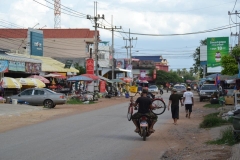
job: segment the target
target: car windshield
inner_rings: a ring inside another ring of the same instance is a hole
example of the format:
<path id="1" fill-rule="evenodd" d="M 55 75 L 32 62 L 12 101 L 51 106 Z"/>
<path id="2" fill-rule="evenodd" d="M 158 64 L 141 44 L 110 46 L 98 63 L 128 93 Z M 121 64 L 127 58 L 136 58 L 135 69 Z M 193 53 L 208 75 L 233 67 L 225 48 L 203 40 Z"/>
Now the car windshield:
<path id="1" fill-rule="evenodd" d="M 217 86 L 215 85 L 203 85 L 201 89 L 202 90 L 217 90 Z"/>
<path id="2" fill-rule="evenodd" d="M 46 89 L 47 91 L 53 94 L 55 94 L 57 93 L 49 89 Z"/>
<path id="3" fill-rule="evenodd" d="M 157 88 L 157 86 L 149 86 L 149 89 L 153 89 Z"/>
<path id="4" fill-rule="evenodd" d="M 179 89 L 185 89 L 185 87 L 183 86 L 174 86 L 174 88 Z"/>

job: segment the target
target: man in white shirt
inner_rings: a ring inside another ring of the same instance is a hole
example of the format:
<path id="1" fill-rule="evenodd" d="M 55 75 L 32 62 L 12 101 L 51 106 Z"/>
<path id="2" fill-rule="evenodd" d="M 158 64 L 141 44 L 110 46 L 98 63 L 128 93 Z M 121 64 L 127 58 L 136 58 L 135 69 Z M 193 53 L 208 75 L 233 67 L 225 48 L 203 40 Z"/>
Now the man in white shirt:
<path id="1" fill-rule="evenodd" d="M 194 105 L 194 101 L 193 94 L 191 91 L 191 89 L 192 88 L 188 87 L 186 92 L 184 92 L 183 97 L 183 103 L 185 104 L 186 116 L 187 117 L 190 119 L 190 117 L 192 110 L 192 106 Z"/>

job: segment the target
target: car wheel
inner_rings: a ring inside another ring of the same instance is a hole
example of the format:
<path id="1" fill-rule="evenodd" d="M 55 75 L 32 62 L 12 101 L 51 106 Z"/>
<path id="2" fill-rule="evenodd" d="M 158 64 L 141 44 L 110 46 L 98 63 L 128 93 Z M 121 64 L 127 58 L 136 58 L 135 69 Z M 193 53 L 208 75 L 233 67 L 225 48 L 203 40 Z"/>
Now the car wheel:
<path id="1" fill-rule="evenodd" d="M 43 102 L 44 108 L 53 108 L 54 106 L 54 104 L 52 100 L 48 99 Z"/>

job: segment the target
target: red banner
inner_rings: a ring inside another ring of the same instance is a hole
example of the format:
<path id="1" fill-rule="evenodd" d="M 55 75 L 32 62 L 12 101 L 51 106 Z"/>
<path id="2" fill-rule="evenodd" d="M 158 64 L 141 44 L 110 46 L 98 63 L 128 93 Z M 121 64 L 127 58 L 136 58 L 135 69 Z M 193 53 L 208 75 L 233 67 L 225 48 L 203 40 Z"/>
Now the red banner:
<path id="1" fill-rule="evenodd" d="M 86 60 L 86 74 L 94 74 L 94 60 L 91 58 L 90 58 Z"/>
<path id="2" fill-rule="evenodd" d="M 153 72 L 153 78 L 155 81 L 156 77 L 156 69 L 154 69 Z"/>

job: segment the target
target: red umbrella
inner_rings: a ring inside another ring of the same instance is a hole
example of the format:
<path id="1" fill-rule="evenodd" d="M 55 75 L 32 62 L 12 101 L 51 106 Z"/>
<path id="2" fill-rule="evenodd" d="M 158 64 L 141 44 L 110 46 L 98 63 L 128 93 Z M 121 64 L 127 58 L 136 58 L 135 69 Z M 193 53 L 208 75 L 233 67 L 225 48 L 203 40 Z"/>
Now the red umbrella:
<path id="1" fill-rule="evenodd" d="M 101 79 L 99 77 L 93 74 L 81 74 L 81 76 L 84 76 L 90 78 L 94 80 L 96 80 Z"/>
<path id="2" fill-rule="evenodd" d="M 36 75 L 32 75 L 27 78 L 34 78 L 38 79 L 44 83 L 49 83 L 51 82 L 47 79 L 41 76 Z"/>
<path id="3" fill-rule="evenodd" d="M 127 83 L 130 83 L 132 80 L 132 78 L 124 77 L 123 78 L 119 78 L 122 80 Z"/>

